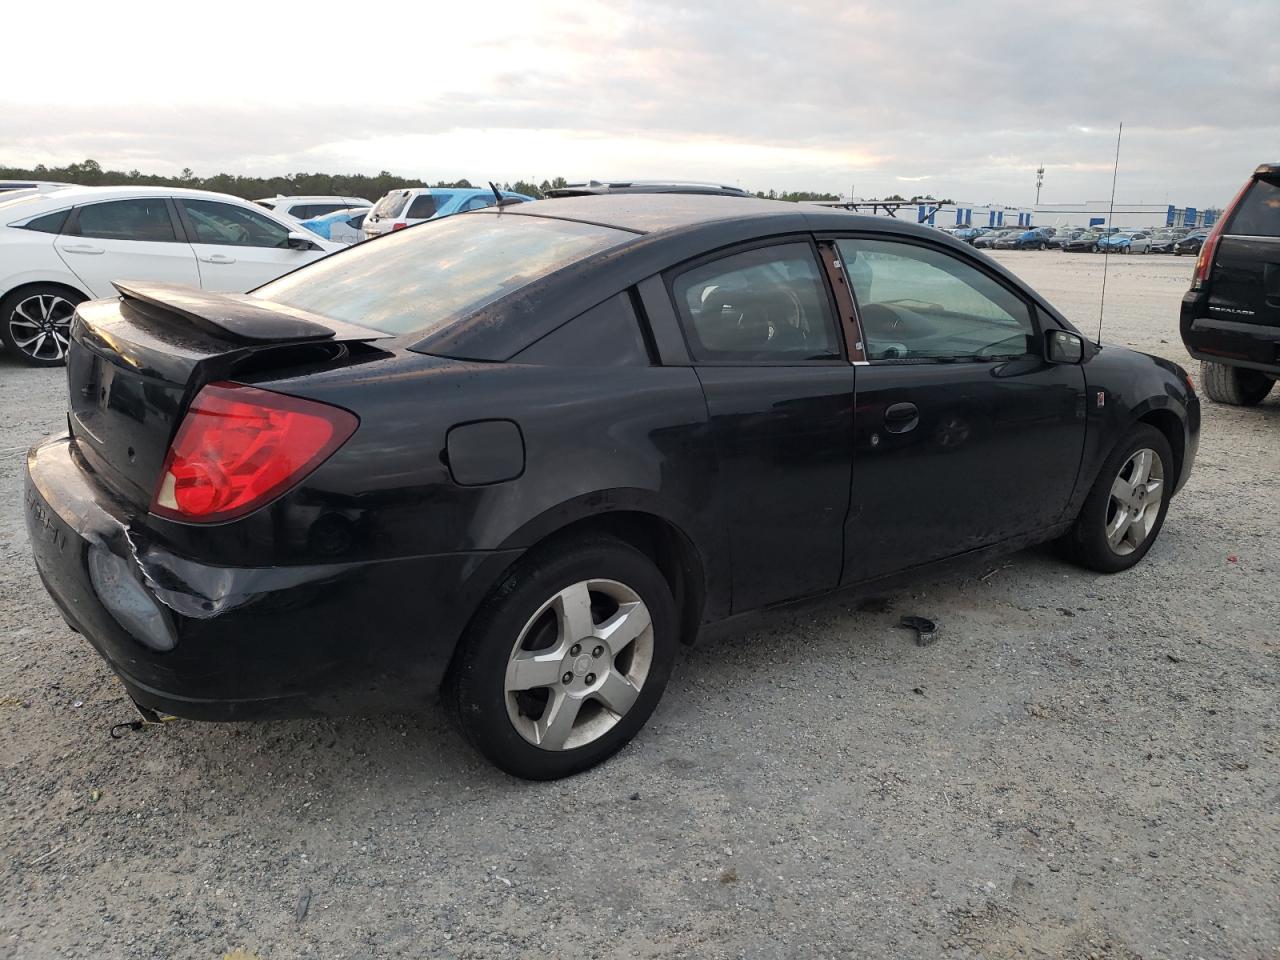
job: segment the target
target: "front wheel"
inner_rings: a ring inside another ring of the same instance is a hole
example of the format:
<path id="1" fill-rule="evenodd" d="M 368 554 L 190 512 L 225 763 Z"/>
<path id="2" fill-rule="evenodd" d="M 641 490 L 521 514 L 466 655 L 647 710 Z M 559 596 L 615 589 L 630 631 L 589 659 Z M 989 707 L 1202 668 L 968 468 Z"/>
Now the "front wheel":
<path id="1" fill-rule="evenodd" d="M 1038 244 L 1038 248 L 1040 251 L 1044 251 L 1048 249 L 1048 244 L 1042 241 Z"/>
<path id="2" fill-rule="evenodd" d="M 1096 254 L 1101 251 L 1100 245 L 1095 243 L 1091 248 L 1091 252 Z"/>
<path id="3" fill-rule="evenodd" d="M 1262 372 L 1208 361 L 1201 361 L 1201 377 L 1205 392 L 1214 402 L 1240 406 L 1251 406 L 1260 403 L 1271 391 L 1275 381 Z"/>
<path id="4" fill-rule="evenodd" d="M 464 734 L 493 763 L 510 774 L 532 780 L 555 779 L 587 769 L 615 753 L 640 730 L 658 703 L 670 675 L 675 655 L 678 621 L 670 586 L 652 561 L 634 548 L 610 537 L 544 547 L 522 560 L 489 597 L 468 633 L 451 678 L 453 698 Z"/>
<path id="5" fill-rule="evenodd" d="M 1176 475 L 1172 450 L 1166 437 L 1154 427 L 1141 423 L 1116 447 L 1099 473 L 1074 525 L 1064 538 L 1063 545 L 1073 560 L 1088 568 L 1105 573 L 1121 572 L 1133 566 L 1143 558 L 1154 542 L 1163 524 Z"/>
<path id="6" fill-rule="evenodd" d="M 0 301 L 0 328 L 3 332 L 5 341 L 21 362 L 33 366 L 58 366 L 64 364 L 70 338 L 70 325 L 75 309 L 85 298 L 64 288 L 51 284 L 37 284 L 13 292 Z"/>

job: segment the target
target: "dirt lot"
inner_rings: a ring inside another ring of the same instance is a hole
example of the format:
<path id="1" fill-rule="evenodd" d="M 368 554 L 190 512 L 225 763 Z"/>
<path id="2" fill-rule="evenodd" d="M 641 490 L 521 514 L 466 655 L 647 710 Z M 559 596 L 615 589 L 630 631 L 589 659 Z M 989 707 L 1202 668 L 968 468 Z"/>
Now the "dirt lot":
<path id="1" fill-rule="evenodd" d="M 1132 572 L 1107 578 L 1066 566 L 1041 549 L 893 594 L 891 612 L 862 610 L 840 598 L 736 623 L 687 652 L 649 728 L 613 762 L 567 782 L 533 785 L 507 779 L 478 760 L 439 715 L 221 726 L 179 722 L 109 741 L 108 727 L 132 716 L 122 690 L 89 647 L 63 625 L 30 566 L 20 498 L 20 460 L 28 444 L 61 425 L 65 396 L 61 372 L 27 370 L 0 356 L 0 759 L 3 763 L 0 958 L 217 958 L 239 946 L 267 960 L 291 957 L 875 957 L 1263 958 L 1280 956 L 1280 784 L 1276 711 L 1280 669 L 1280 392 L 1252 411 L 1207 404 L 1198 466 L 1149 558 Z M 1186 363 L 1175 323 L 1191 260 L 1151 256 L 1111 259 L 1106 338 Z M 1096 328 L 1101 258 L 1030 252 L 1001 257 L 1086 328 Z M 936 617 L 941 639 L 923 649 L 893 623 L 902 612 Z"/>

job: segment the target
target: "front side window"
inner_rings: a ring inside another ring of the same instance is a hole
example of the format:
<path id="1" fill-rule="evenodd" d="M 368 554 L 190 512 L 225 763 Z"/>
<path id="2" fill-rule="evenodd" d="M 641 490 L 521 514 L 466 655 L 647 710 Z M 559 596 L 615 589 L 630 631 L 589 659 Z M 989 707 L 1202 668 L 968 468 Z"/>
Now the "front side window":
<path id="1" fill-rule="evenodd" d="M 693 359 L 705 362 L 791 362 L 839 358 L 841 351 L 820 267 L 809 243 L 797 242 L 751 250 L 698 266 L 675 277 L 673 292 Z"/>
<path id="2" fill-rule="evenodd" d="M 1009 357 L 1034 353 L 1034 327 L 1028 305 L 1005 286 L 955 256 L 936 249 L 903 242 L 865 239 L 837 240 L 840 257 L 855 294 L 867 353 L 870 360 L 904 360 Z"/>
<path id="3" fill-rule="evenodd" d="M 636 234 L 597 225 L 538 217 L 488 216 L 444 218 L 411 230 L 390 233 L 375 243 L 359 244 L 335 257 L 323 259 L 257 289 L 256 296 L 387 333 L 435 333 L 486 305 L 552 272 L 634 238 Z"/>
<path id="4" fill-rule="evenodd" d="M 410 204 L 405 216 L 408 219 L 429 219 L 437 212 L 438 206 L 435 197 L 429 194 L 422 194 L 415 197 Z"/>
<path id="5" fill-rule="evenodd" d="M 79 208 L 76 234 L 86 238 L 135 241 L 176 242 L 177 236 L 164 198 L 149 198 L 106 202 L 87 205 Z"/>
<path id="6" fill-rule="evenodd" d="M 288 229 L 272 220 L 252 210 L 216 201 L 180 198 L 177 202 L 181 204 L 194 231 L 194 242 L 205 244 L 279 248 L 288 247 Z"/>

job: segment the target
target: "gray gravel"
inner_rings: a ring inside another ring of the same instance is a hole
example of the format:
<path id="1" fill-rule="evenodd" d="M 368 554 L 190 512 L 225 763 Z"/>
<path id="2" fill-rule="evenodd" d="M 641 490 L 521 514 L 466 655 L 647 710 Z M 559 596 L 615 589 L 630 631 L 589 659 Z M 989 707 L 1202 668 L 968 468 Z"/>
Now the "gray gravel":
<path id="1" fill-rule="evenodd" d="M 292 957 L 956 957 L 1251 958 L 1280 956 L 1280 779 L 1277 775 L 1277 622 L 1280 618 L 1280 395 L 1249 411 L 1206 404 L 1203 442 L 1195 473 L 1146 562 L 1111 578 L 1068 567 L 1040 549 L 897 592 L 879 613 L 841 597 L 735 623 L 687 652 L 650 726 L 616 759 L 571 781 L 531 786 L 496 773 L 466 748 L 442 715 L 238 725 L 170 724 L 109 741 L 108 726 L 132 716 L 120 686 L 86 644 L 64 627 L 30 566 L 19 492 L 21 452 L 64 417 L 62 372 L 29 370 L 0 359 L 0 698 L 4 860 L 0 861 L 0 958 L 216 958 L 238 947 L 267 960 Z M 1111 259 L 1107 338 L 1185 362 L 1176 319 L 1191 261 L 1153 256 Z M 1096 325 L 1101 258 L 1030 252 L 1000 257 L 1089 330 Z M 941 624 L 938 642 L 924 649 L 894 623 L 902 612 L 929 615 Z"/>

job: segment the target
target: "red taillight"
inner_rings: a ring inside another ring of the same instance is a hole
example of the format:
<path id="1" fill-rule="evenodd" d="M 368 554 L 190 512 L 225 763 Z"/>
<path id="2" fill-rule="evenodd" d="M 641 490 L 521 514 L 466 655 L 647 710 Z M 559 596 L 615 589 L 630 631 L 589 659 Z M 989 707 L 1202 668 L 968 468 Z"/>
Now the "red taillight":
<path id="1" fill-rule="evenodd" d="M 1252 178 L 1240 190 L 1216 222 L 1202 244 L 1194 269 L 1191 290 L 1200 290 L 1209 278 L 1217 246 L 1227 223 L 1236 208 L 1252 185 Z"/>
<path id="2" fill-rule="evenodd" d="M 298 482 L 343 444 L 355 430 L 359 420 L 350 412 L 329 405 L 223 381 L 204 386 L 193 401 L 171 445 L 151 507 L 154 514 L 180 520 L 198 522 L 222 521 L 253 511 Z"/>
<path id="3" fill-rule="evenodd" d="M 392 230 L 394 231 L 406 228 L 408 224 L 404 222 L 395 222 L 392 226 Z"/>

